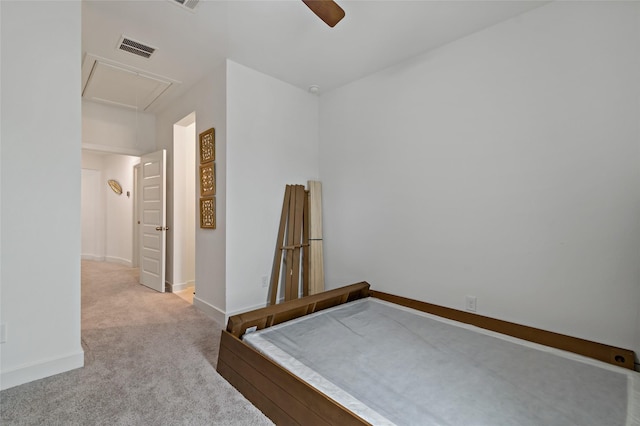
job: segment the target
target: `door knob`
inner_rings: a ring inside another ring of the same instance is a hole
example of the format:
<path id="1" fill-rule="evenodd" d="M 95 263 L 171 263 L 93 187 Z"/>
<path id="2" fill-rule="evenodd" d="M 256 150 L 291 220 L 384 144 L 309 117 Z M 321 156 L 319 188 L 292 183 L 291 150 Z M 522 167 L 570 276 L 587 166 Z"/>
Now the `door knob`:
<path id="1" fill-rule="evenodd" d="M 154 228 L 158 231 L 167 230 L 169 230 L 169 227 L 162 227 L 161 226 Z"/>

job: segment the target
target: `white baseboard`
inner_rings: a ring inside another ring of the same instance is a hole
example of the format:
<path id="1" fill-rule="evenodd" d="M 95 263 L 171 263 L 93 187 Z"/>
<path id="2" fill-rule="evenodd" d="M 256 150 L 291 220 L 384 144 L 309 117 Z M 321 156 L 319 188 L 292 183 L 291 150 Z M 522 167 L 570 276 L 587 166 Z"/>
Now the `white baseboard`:
<path id="1" fill-rule="evenodd" d="M 223 328 L 226 327 L 227 318 L 224 312 L 218 308 L 200 299 L 194 294 L 193 302 L 193 306 L 205 314 L 205 315 L 219 323 Z"/>
<path id="2" fill-rule="evenodd" d="M 107 262 L 121 264 L 128 267 L 132 267 L 132 261 L 127 259 L 111 256 L 105 256 L 105 261 Z"/>
<path id="3" fill-rule="evenodd" d="M 225 312 L 214 306 L 197 298 L 195 295 L 193 301 L 193 306 L 200 310 L 206 315 L 222 325 L 224 329 L 227 324 L 229 317 L 238 314 L 265 307 L 266 303 L 244 308 L 230 312 Z"/>
<path id="4" fill-rule="evenodd" d="M 101 256 L 88 254 L 82 254 L 81 257 L 82 260 L 86 260 L 97 261 L 101 262 L 105 261 L 105 256 Z"/>
<path id="5" fill-rule="evenodd" d="M 171 292 L 175 292 L 183 290 L 191 286 L 195 286 L 195 281 L 188 281 L 186 282 L 173 284 L 169 282 L 166 282 L 167 286 L 168 285 Z"/>
<path id="6" fill-rule="evenodd" d="M 58 374 L 75 369 L 80 368 L 84 366 L 84 351 L 80 351 L 66 356 L 41 362 L 21 366 L 8 371 L 2 371 L 0 374 L 0 391 L 23 384 Z"/>

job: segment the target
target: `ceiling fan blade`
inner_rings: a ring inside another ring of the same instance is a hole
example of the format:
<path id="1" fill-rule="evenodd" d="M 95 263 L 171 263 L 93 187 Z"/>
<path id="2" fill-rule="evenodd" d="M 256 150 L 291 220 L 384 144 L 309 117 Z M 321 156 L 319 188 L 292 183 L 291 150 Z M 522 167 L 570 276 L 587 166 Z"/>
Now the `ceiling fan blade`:
<path id="1" fill-rule="evenodd" d="M 345 15 L 345 11 L 336 3 L 332 0 L 302 0 L 312 11 L 330 27 L 334 27 Z"/>

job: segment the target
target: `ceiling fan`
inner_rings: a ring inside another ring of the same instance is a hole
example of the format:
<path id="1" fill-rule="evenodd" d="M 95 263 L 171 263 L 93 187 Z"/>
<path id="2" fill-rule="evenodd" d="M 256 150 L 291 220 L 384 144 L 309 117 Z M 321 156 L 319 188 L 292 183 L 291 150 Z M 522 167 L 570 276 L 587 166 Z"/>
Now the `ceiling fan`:
<path id="1" fill-rule="evenodd" d="M 312 11 L 330 27 L 334 27 L 345 15 L 345 11 L 333 0 L 302 0 Z"/>

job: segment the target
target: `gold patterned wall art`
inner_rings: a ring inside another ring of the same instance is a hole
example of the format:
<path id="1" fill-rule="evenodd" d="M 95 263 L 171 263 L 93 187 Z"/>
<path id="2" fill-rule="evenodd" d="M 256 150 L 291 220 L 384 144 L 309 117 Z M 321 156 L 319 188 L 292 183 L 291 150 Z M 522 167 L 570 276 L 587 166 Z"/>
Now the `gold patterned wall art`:
<path id="1" fill-rule="evenodd" d="M 200 162 L 205 163 L 211 161 L 215 161 L 215 130 L 216 129 L 212 128 L 200 133 L 199 137 L 200 143 Z"/>
<path id="2" fill-rule="evenodd" d="M 215 163 L 212 161 L 200 165 L 200 192 L 201 196 L 215 195 L 216 190 L 215 169 Z"/>
<path id="3" fill-rule="evenodd" d="M 215 210 L 215 197 L 201 197 L 200 200 L 200 227 L 208 229 L 216 229 Z"/>
<path id="4" fill-rule="evenodd" d="M 109 181 L 108 179 L 108 184 L 110 187 L 116 194 L 121 195 L 122 193 L 122 188 L 118 181 L 111 179 Z"/>

